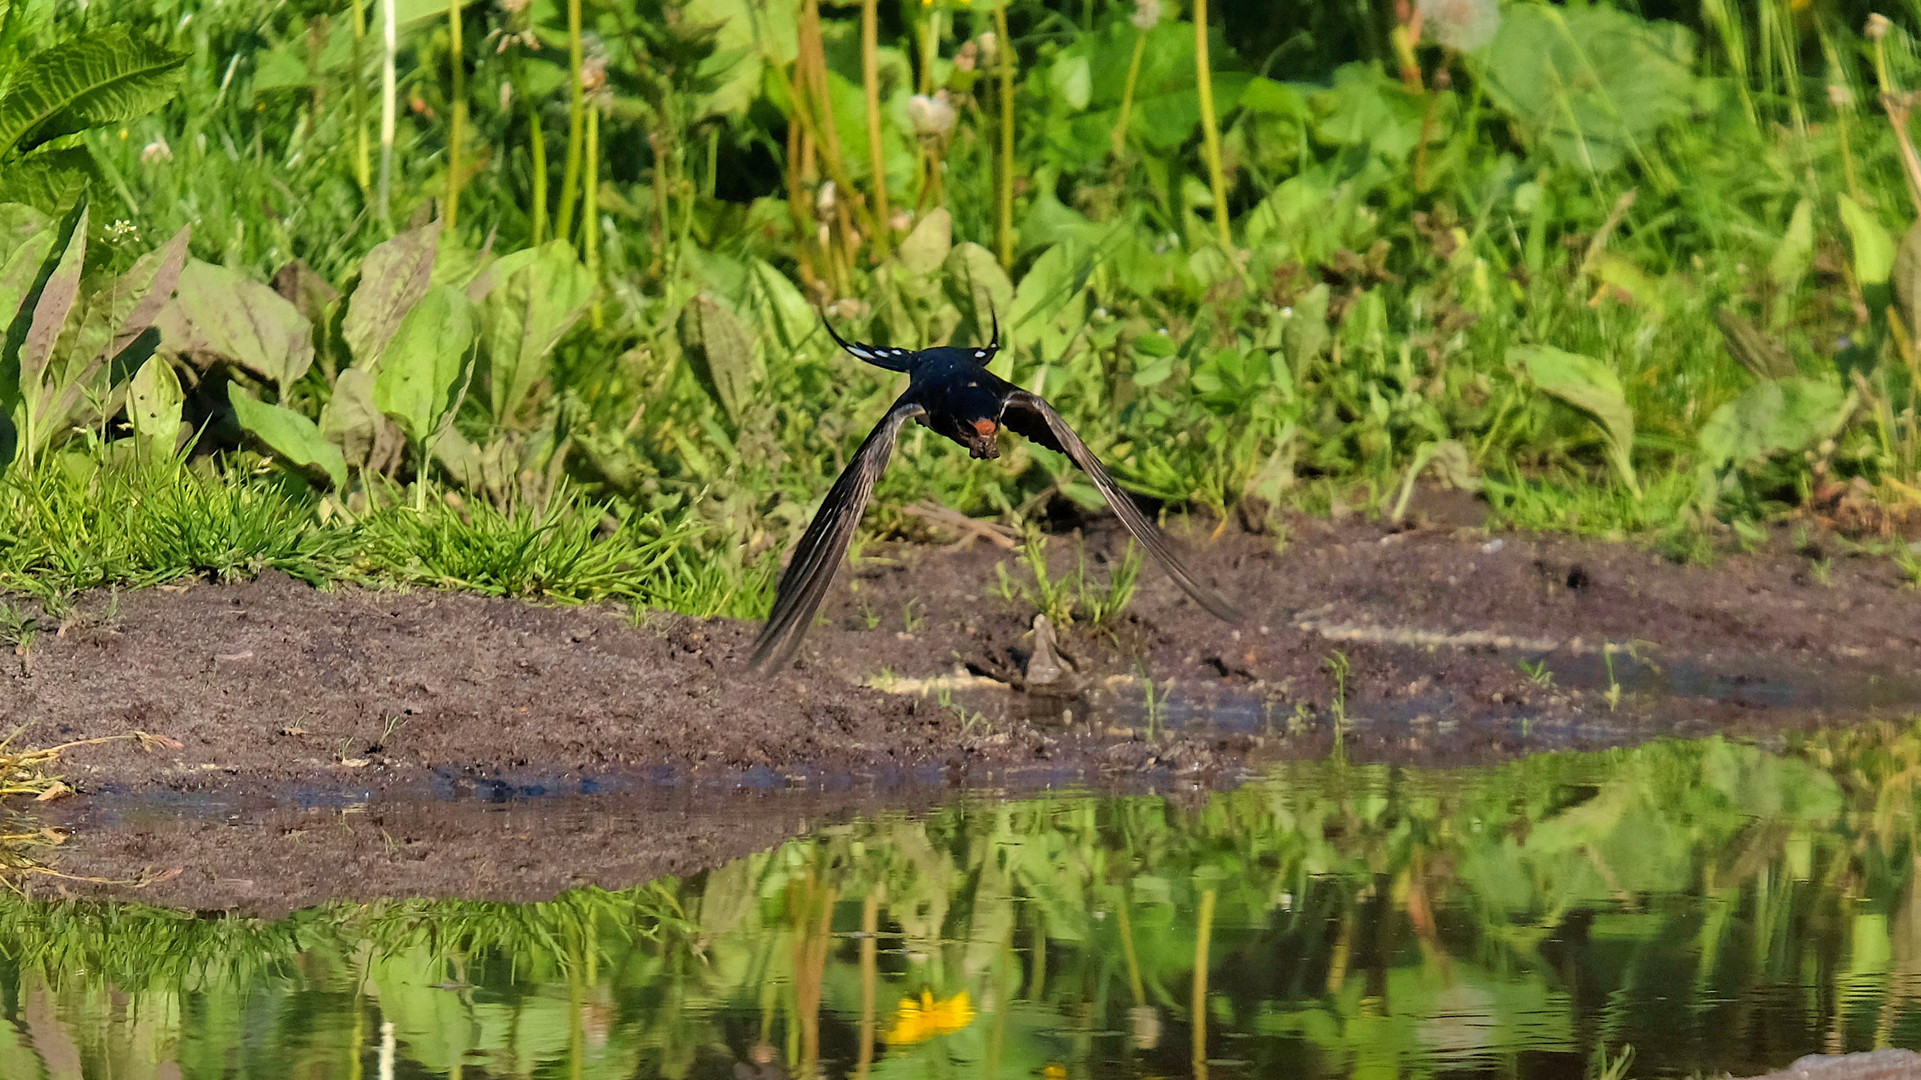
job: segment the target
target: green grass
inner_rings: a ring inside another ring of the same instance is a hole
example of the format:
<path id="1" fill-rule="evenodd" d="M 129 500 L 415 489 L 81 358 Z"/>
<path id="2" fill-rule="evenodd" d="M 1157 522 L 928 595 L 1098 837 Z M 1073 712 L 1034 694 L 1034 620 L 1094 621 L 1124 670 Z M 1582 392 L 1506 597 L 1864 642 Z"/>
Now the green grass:
<path id="1" fill-rule="evenodd" d="M 1223 516 L 1249 500 L 1312 511 L 1391 512 L 1412 474 L 1484 490 L 1494 526 L 1634 539 L 1702 559 L 1805 507 L 1821 479 L 1863 480 L 1893 513 L 1921 512 L 1921 416 L 1887 258 L 1914 216 L 1896 135 L 1875 94 L 1921 84 L 1912 10 L 1876 47 L 1862 36 L 1859 5 L 1817 3 L 1798 19 L 1721 3 L 1620 15 L 1509 3 L 1500 37 L 1467 55 L 1424 42 L 1415 84 L 1399 76 L 1385 24 L 1341 9 L 1287 22 L 1300 39 L 1249 34 L 1241 6 L 1219 4 L 1234 31 L 1211 46 L 1224 168 L 1225 249 L 1192 102 L 1194 33 L 1170 14 L 1141 36 L 1130 3 L 1009 5 L 1017 93 L 1004 102 L 982 54 L 986 12 L 909 13 L 866 84 L 853 12 L 823 12 L 823 52 L 737 72 L 727 44 L 651 8 L 583 3 L 587 51 L 608 73 L 591 95 L 603 154 L 569 143 L 574 104 L 564 8 L 469 9 L 456 58 L 443 13 L 402 28 L 392 225 L 380 220 L 360 166 L 380 87 L 350 64 L 348 8 L 109 0 L 29 27 L 43 41 L 115 19 L 192 51 L 184 89 L 161 111 L 80 137 L 95 162 L 93 267 L 118 270 L 190 221 L 193 255 L 262 280 L 298 258 L 332 289 L 365 287 L 366 254 L 458 186 L 460 224 L 441 239 L 434 279 L 464 288 L 491 255 L 522 250 L 566 218 L 594 294 L 550 351 L 525 359 L 524 395 L 499 416 L 499 312 L 484 307 L 470 375 L 445 368 L 446 412 L 410 418 L 410 452 L 369 462 L 350 453 L 345 485 L 264 466 L 216 393 L 196 396 L 188 419 L 204 432 L 193 470 L 160 477 L 93 443 L 121 443 L 118 376 L 103 376 L 55 468 L 13 469 L 0 512 L 0 588 L 37 594 L 274 568 L 317 580 L 353 579 L 754 615 L 766 604 L 776 562 L 901 382 L 831 349 L 811 306 L 827 301 L 845 333 L 907 346 L 979 337 L 991 302 L 1008 343 L 996 371 L 1047 394 L 1127 484 L 1174 507 Z M 1090 487 L 1055 454 L 1019 445 L 986 464 L 914 429 L 880 485 L 868 531 L 915 538 L 926 526 L 897 508 L 925 498 L 1025 529 L 1057 498 L 1096 506 Z M 314 328 L 315 364 L 284 388 L 236 361 L 181 365 L 184 383 L 230 380 L 313 420 L 338 398 L 341 373 L 372 363 L 347 347 L 343 301 L 316 287 L 301 299 Z M 952 243 L 863 218 L 875 190 L 864 114 L 867 90 L 883 105 L 881 155 L 891 206 L 949 214 Z M 1569 17 L 1602 66 L 1564 85 L 1529 64 L 1547 48 L 1527 35 Z M 921 141 L 903 123 L 909 93 L 932 85 L 958 107 L 955 127 Z M 453 62 L 462 64 L 470 177 L 448 184 Z M 816 63 L 830 71 L 840 157 L 804 103 Z M 1792 391 L 1853 409 L 1784 423 L 1759 399 Z M 1537 345 L 1590 358 L 1581 380 L 1554 384 L 1526 359 Z M 1765 344 L 1737 358 L 1715 323 L 1724 308 L 1750 321 Z M 422 464 L 415 451 L 444 425 L 472 452 Z M 1012 117 L 1014 201 L 1003 215 L 1002 116 Z M 1144 63 L 1130 91 L 1118 77 L 1138 47 Z M 1757 376 L 1752 356 L 1785 356 L 1785 366 Z M 1133 126 L 1112 138 L 1125 92 Z"/>

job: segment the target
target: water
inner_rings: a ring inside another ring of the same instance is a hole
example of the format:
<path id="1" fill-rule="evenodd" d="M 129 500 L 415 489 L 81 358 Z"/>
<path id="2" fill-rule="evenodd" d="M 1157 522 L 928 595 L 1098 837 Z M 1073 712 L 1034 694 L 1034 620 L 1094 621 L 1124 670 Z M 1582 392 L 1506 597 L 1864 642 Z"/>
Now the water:
<path id="1" fill-rule="evenodd" d="M 407 900 L 313 908 L 278 922 L 196 915 L 131 905 L 36 903 L 0 896 L 0 1077 L 204 1078 L 549 1077 L 1580 1077 L 1632 1049 L 1629 1076 L 1754 1075 L 1809 1052 L 1921 1045 L 1921 913 L 1914 805 L 1921 727 L 1820 735 L 1774 752 L 1725 741 L 1666 742 L 1597 754 L 1548 754 L 1488 769 L 1430 771 L 1326 762 L 1286 765 L 1234 792 L 1117 797 L 1070 794 L 1001 803 L 979 796 L 929 816 L 888 816 L 829 829 L 707 873 L 618 891 L 579 890 L 536 905 Z"/>

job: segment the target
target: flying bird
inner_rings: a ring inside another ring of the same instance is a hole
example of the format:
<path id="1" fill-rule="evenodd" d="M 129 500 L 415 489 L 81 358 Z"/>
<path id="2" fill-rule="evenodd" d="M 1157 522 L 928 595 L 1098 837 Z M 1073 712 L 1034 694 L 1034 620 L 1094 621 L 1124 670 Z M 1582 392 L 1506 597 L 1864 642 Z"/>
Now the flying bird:
<path id="1" fill-rule="evenodd" d="M 756 669 L 784 666 L 796 650 L 847 550 L 875 486 L 884 471 L 903 425 L 910 419 L 967 448 L 974 460 L 999 457 L 998 436 L 1004 428 L 1068 457 L 1085 472 L 1134 537 L 1139 540 L 1183 590 L 1206 610 L 1228 622 L 1240 622 L 1240 613 L 1220 595 L 1200 583 L 1174 555 L 1163 532 L 1144 515 L 1096 457 L 1047 401 L 992 374 L 986 368 L 999 350 L 998 321 L 995 316 L 990 342 L 981 347 L 943 346 L 919 351 L 847 342 L 827 323 L 828 333 L 842 349 L 866 363 L 909 375 L 911 383 L 869 435 L 833 486 L 797 546 L 790 564 L 780 580 L 772 613 L 756 641 L 749 665 Z"/>

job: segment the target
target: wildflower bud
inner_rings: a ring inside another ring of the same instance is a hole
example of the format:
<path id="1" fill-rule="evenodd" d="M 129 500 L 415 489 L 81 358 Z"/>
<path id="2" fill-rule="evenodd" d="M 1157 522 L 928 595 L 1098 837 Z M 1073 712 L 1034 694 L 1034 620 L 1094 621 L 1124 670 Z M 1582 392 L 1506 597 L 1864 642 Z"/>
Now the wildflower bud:
<path id="1" fill-rule="evenodd" d="M 589 94 L 599 91 L 606 86 L 608 61 L 604 54 L 584 56 L 581 67 L 580 78 L 582 89 Z"/>
<path id="2" fill-rule="evenodd" d="M 504 113 L 508 111 L 512 103 L 514 90 L 512 82 L 503 81 L 499 89 L 499 110 Z"/>
<path id="3" fill-rule="evenodd" d="M 1844 110 L 1852 108 L 1854 101 L 1852 89 L 1844 84 L 1830 84 L 1827 88 L 1828 99 L 1832 107 L 1837 110 Z"/>
<path id="4" fill-rule="evenodd" d="M 1885 37 L 1892 27 L 1891 20 L 1877 12 L 1869 15 L 1864 31 L 1865 36 L 1872 42 L 1878 41 Z"/>
<path id="5" fill-rule="evenodd" d="M 837 201 L 837 193 L 835 183 L 830 180 L 821 184 L 816 197 L 816 208 L 817 216 L 824 219 L 832 215 Z"/>
<path id="6" fill-rule="evenodd" d="M 957 116 L 954 106 L 949 102 L 944 91 L 939 91 L 934 96 L 916 95 L 909 99 L 908 108 L 909 116 L 917 135 L 924 137 L 944 137 L 955 128 Z"/>
<path id="7" fill-rule="evenodd" d="M 1500 27 L 1501 18 L 1498 0 L 1418 0 L 1416 10 L 1421 22 L 1423 36 L 1452 51 L 1471 52 L 1490 43 Z"/>
<path id="8" fill-rule="evenodd" d="M 907 232 L 913 227 L 913 215 L 907 210 L 901 209 L 893 212 L 889 220 L 890 227 L 895 231 L 903 233 Z"/>
<path id="9" fill-rule="evenodd" d="M 150 164 L 157 161 L 171 161 L 173 156 L 170 146 L 163 137 L 159 137 L 145 146 L 142 151 L 140 157 L 143 164 Z"/>
<path id="10" fill-rule="evenodd" d="M 502 11 L 511 16 L 518 16 L 529 8 L 531 0 L 498 0 L 498 4 Z"/>
<path id="11" fill-rule="evenodd" d="M 956 70 L 963 73 L 972 73 L 977 66 L 978 48 L 977 42 L 969 40 L 957 51 L 953 62 Z"/>
<path id="12" fill-rule="evenodd" d="M 980 63 L 984 68 L 993 66 L 997 57 L 998 40 L 994 32 L 987 31 L 980 34 L 974 41 L 978 44 Z"/>
<path id="13" fill-rule="evenodd" d="M 1162 12 L 1161 0 L 1135 0 L 1135 8 L 1130 17 L 1132 24 L 1141 31 L 1151 30 L 1160 20 Z"/>

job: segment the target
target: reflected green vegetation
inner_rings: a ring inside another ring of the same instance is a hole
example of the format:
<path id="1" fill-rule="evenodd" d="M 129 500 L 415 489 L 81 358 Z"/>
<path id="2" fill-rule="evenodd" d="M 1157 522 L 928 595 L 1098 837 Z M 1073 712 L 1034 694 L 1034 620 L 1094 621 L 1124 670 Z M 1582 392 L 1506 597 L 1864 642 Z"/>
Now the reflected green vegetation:
<path id="1" fill-rule="evenodd" d="M 1441 771 L 1320 763 L 1291 764 L 1237 791 L 1189 798 L 1057 796 L 840 825 L 704 874 L 614 892 L 582 889 L 536 905 L 411 900 L 323 907 L 274 922 L 186 914 L 138 906 L 4 901 L 0 1075 L 65 1077 L 1194 1076 L 1576 1076 L 1633 1046 L 1632 1076 L 1749 1075 L 1813 1052 L 1921 1042 L 1921 915 L 1913 807 L 1921 726 L 1817 735 L 1778 753 L 1728 741 L 1670 742 L 1599 754 L 1547 755 L 1496 768 Z"/>

